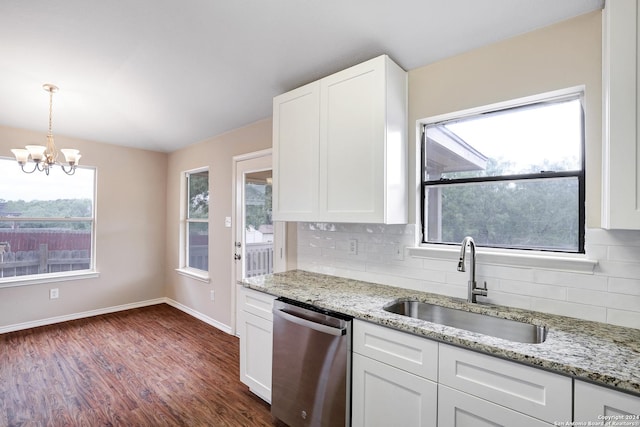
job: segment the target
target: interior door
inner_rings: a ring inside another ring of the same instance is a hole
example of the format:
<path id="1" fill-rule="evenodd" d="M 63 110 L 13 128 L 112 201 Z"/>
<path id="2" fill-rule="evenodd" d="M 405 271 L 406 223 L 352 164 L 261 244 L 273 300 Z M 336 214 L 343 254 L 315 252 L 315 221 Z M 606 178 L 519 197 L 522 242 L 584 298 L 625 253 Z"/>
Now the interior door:
<path id="1" fill-rule="evenodd" d="M 285 270 L 286 263 L 285 256 L 285 223 L 272 221 L 272 162 L 271 149 L 234 158 L 235 174 L 235 208 L 233 224 L 234 245 L 233 250 L 233 293 L 235 298 L 239 281 L 246 278 Z M 236 325 L 239 313 L 236 306 Z"/>

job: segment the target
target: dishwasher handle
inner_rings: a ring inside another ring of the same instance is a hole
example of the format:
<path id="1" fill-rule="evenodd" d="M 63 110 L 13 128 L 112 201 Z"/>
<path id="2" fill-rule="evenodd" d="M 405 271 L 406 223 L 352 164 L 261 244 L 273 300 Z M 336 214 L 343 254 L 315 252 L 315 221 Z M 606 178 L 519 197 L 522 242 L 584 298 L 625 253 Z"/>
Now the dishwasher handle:
<path id="1" fill-rule="evenodd" d="M 308 320 L 294 315 L 280 309 L 273 308 L 273 314 L 286 320 L 301 326 L 312 329 L 319 332 L 329 334 L 335 336 L 341 336 L 347 333 L 347 328 L 337 328 Z"/>

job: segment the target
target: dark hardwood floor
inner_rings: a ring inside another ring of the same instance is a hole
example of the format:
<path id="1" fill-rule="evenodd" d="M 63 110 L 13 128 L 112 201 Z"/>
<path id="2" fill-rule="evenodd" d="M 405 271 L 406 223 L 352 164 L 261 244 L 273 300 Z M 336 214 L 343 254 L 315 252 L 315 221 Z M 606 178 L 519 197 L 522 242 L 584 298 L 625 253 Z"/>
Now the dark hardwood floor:
<path id="1" fill-rule="evenodd" d="M 272 419 L 269 406 L 251 393 L 239 380 L 238 339 L 222 332 L 170 306 L 164 304 L 0 335 L 0 426 L 279 426 Z"/>

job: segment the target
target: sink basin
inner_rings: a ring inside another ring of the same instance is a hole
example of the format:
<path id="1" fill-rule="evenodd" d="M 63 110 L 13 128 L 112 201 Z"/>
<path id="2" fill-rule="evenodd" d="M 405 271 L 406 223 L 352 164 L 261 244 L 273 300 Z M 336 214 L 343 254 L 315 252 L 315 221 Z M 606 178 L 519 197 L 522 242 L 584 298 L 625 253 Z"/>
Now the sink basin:
<path id="1" fill-rule="evenodd" d="M 547 328 L 522 322 L 456 309 L 444 307 L 424 302 L 405 300 L 397 300 L 383 307 L 385 311 L 414 318 L 483 334 L 516 342 L 538 344 L 545 341 L 547 333 Z"/>

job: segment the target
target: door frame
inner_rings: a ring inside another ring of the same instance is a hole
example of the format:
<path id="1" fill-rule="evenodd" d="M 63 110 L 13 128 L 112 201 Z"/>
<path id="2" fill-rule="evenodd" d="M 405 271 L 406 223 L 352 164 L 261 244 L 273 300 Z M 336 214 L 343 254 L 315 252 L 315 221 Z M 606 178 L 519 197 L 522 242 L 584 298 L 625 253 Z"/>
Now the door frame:
<path id="1" fill-rule="evenodd" d="M 231 221 L 232 235 L 230 251 L 231 275 L 231 326 L 232 334 L 237 335 L 238 331 L 237 318 L 238 313 L 237 302 L 237 296 L 238 282 L 241 278 L 238 273 L 237 262 L 244 262 L 244 233 L 242 233 L 244 225 L 244 218 L 238 216 L 242 213 L 242 206 L 244 194 L 244 174 L 251 172 L 256 172 L 266 170 L 272 170 L 272 161 L 268 161 L 270 167 L 259 167 L 251 168 L 250 166 L 245 169 L 242 162 L 254 160 L 260 160 L 267 161 L 267 157 L 271 160 L 272 152 L 270 148 L 240 155 L 233 156 L 232 161 L 232 214 Z M 283 222 L 274 222 L 274 259 L 273 272 L 286 270 L 286 224 Z M 233 258 L 236 250 L 235 243 L 238 241 L 242 242 L 242 259 L 237 261 Z M 242 178 L 238 177 L 239 171 L 244 171 Z"/>

